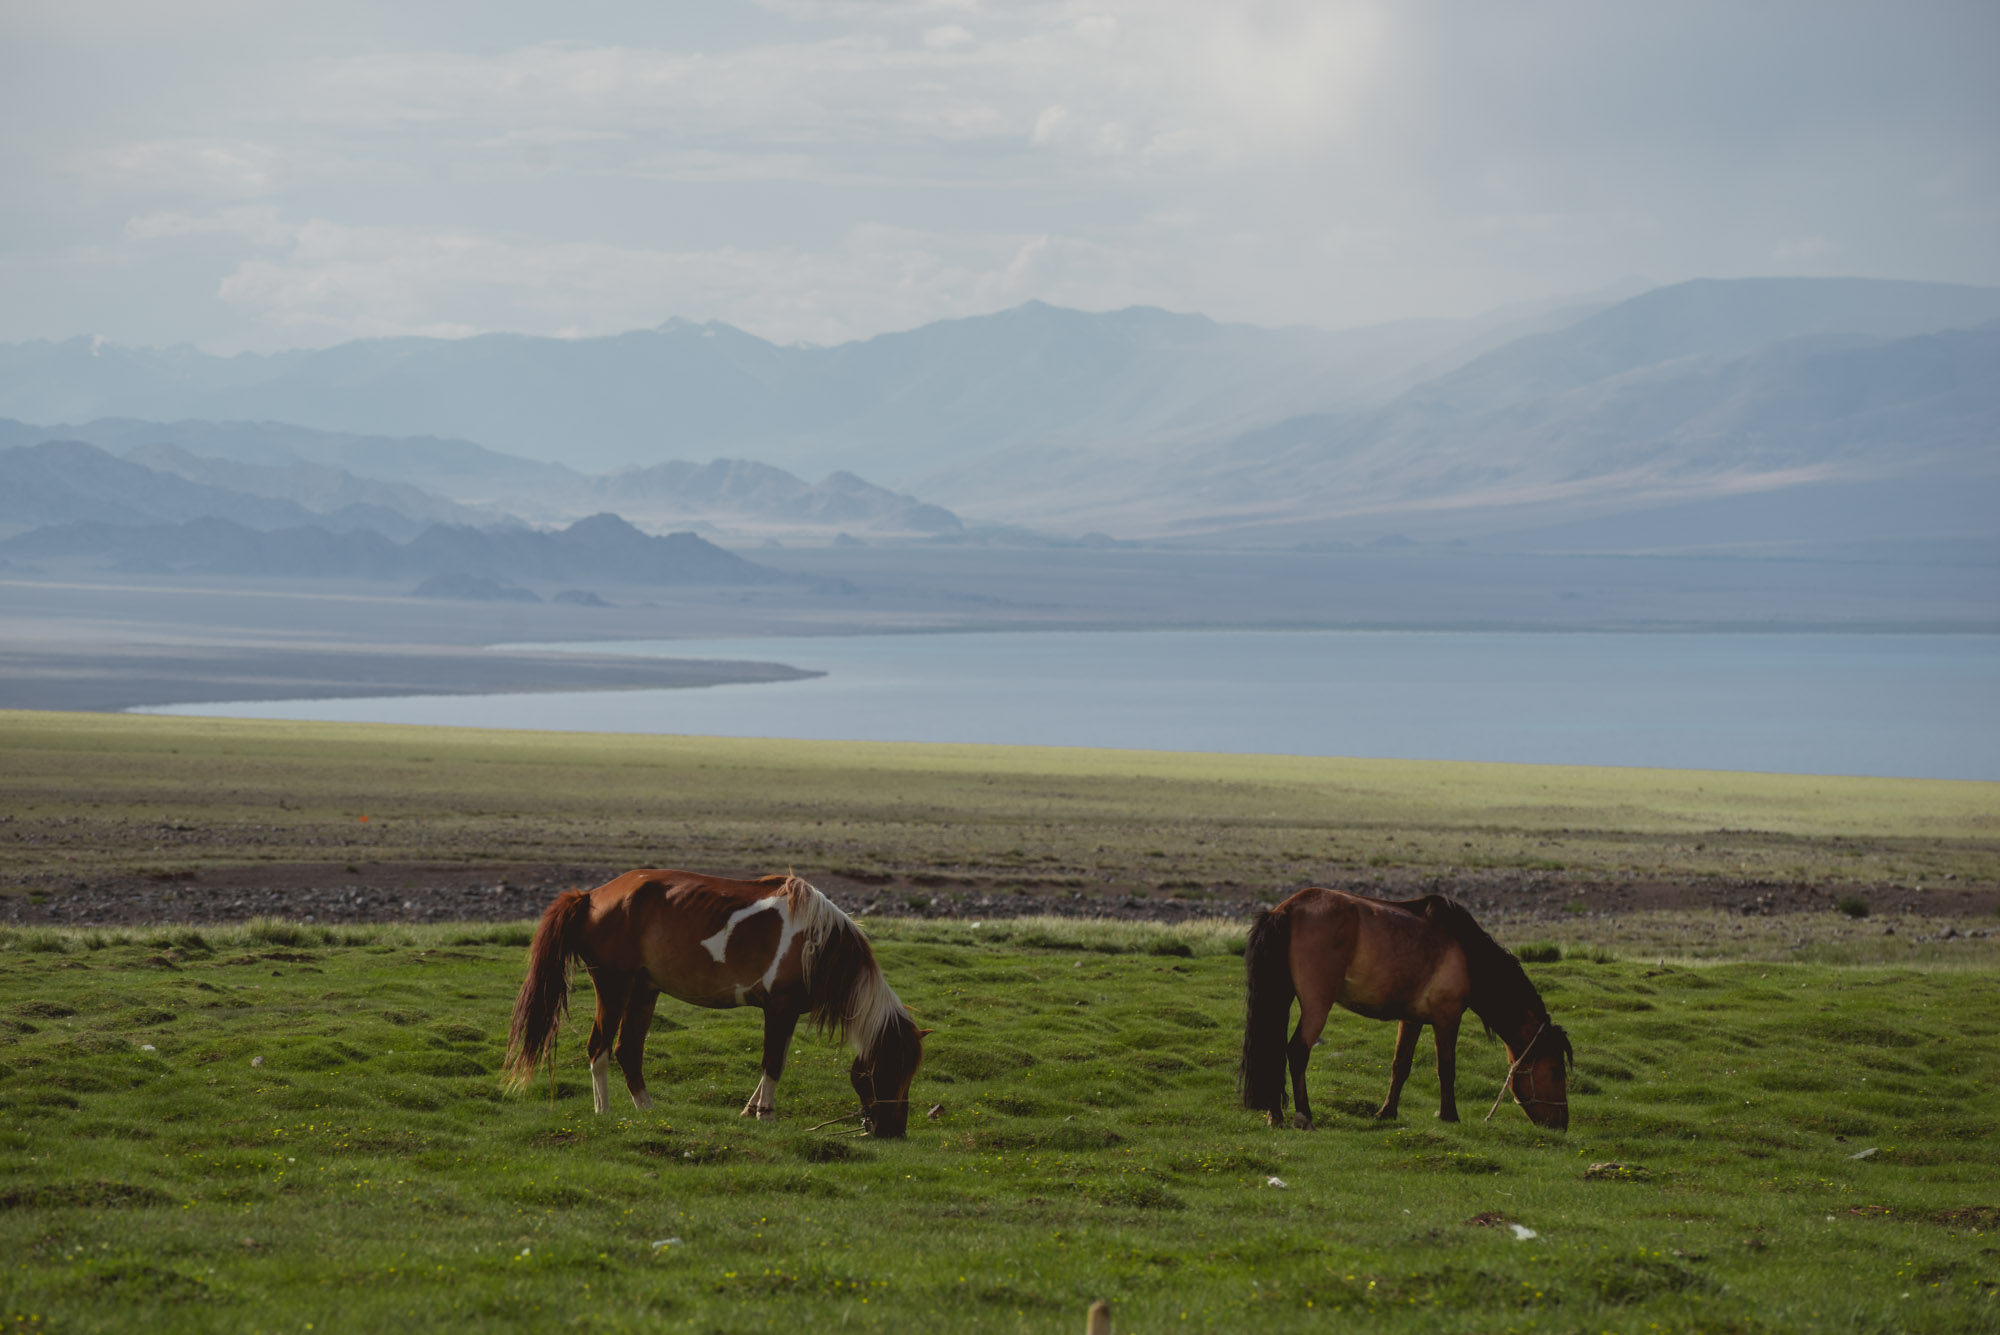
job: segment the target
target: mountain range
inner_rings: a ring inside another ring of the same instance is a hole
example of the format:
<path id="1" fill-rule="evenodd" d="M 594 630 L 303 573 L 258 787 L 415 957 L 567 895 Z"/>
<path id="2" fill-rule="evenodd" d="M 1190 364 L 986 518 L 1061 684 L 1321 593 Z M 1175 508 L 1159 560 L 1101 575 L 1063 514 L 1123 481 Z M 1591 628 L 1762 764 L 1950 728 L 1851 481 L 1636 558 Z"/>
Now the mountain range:
<path id="1" fill-rule="evenodd" d="M 449 576 L 459 581 L 595 582 L 622 585 L 765 585 L 806 582 L 737 556 L 691 533 L 648 536 L 613 514 L 601 514 L 555 531 L 431 526 L 406 543 L 397 543 L 368 527 L 340 533 L 316 526 L 261 530 L 225 519 L 203 518 L 177 524 L 112 524 L 89 520 L 51 524 L 0 542 L 0 560 L 33 562 L 76 558 L 125 572 L 370 579 Z"/>
<path id="2" fill-rule="evenodd" d="M 277 454 L 544 524 L 602 507 L 647 520 L 640 502 L 681 505 L 697 495 L 805 518 L 894 512 L 903 532 L 952 532 L 958 515 L 1058 531 L 1206 542 L 1294 543 L 1402 532 L 1432 538 L 1623 546 L 1644 530 L 1650 549 L 1823 549 L 1869 527 L 1870 540 L 1994 540 L 1987 502 L 2000 498 L 2000 289 L 1860 279 L 1746 279 L 1687 282 L 1634 295 L 1470 321 L 1419 321 L 1357 330 L 1263 329 L 1142 308 L 1096 315 L 1032 304 L 830 348 L 780 347 L 724 325 L 683 322 L 605 339 L 386 339 L 264 357 L 211 358 L 190 349 L 130 350 L 86 340 L 0 346 L 0 412 L 27 418 L 203 418 L 166 425 L 93 421 L 72 433 L 118 452 L 167 442 L 192 455 L 290 468 Z M 377 505 L 382 494 L 326 485 L 315 495 Z M 1778 509 L 1792 517 L 1782 542 L 1766 531 Z M 259 484 L 290 500 L 304 482 Z M 810 488 L 786 469 L 826 475 Z M 728 455 L 706 466 L 670 460 Z M 1867 494 L 1889 502 L 1871 517 Z"/>
<path id="3" fill-rule="evenodd" d="M 78 426 L 37 427 L 0 420 L 0 526 L 87 519 L 113 523 L 141 523 L 215 517 L 263 529 L 310 523 L 341 532 L 366 526 L 403 541 L 437 523 L 476 527 L 560 524 L 608 510 L 658 529 L 693 525 L 725 528 L 740 537 L 812 534 L 830 536 L 850 528 L 870 534 L 948 534 L 964 528 L 955 514 L 840 471 L 811 484 L 783 470 L 746 460 L 674 461 L 606 476 L 581 474 L 560 465 L 524 460 L 461 441 L 356 437 L 271 424 L 186 422 L 156 423 L 106 419 Z"/>

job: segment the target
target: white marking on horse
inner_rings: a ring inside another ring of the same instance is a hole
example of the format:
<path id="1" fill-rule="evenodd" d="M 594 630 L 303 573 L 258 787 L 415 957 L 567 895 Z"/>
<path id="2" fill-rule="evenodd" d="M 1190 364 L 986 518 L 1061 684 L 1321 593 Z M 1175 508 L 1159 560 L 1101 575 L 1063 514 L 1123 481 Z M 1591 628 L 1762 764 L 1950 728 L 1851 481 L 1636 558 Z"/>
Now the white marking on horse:
<path id="1" fill-rule="evenodd" d="M 746 1103 L 741 1115 L 766 1120 L 773 1120 L 775 1115 L 775 1101 L 776 1081 L 764 1073 Z"/>
<path id="2" fill-rule="evenodd" d="M 779 893 L 733 912 L 719 931 L 701 942 L 718 964 L 724 962 L 727 954 L 728 943 L 737 925 L 750 915 L 768 910 L 774 910 L 779 914 L 782 926 L 778 955 L 780 959 L 792 933 L 787 898 Z M 767 971 L 767 979 L 775 973 L 775 962 L 771 971 Z"/>
<path id="3" fill-rule="evenodd" d="M 590 1063 L 594 1109 L 596 1113 L 602 1114 L 608 1110 L 608 1067 L 610 1058 L 608 1051 L 597 1055 Z"/>

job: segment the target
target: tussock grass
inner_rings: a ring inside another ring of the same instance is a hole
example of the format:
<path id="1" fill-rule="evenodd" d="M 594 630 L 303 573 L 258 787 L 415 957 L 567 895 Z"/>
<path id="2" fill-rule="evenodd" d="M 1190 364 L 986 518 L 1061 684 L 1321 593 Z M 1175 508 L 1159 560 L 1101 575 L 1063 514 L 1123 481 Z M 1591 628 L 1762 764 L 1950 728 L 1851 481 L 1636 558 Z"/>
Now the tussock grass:
<path id="1" fill-rule="evenodd" d="M 319 924 L 262 916 L 243 923 L 202 926 L 154 926 L 74 928 L 0 926 L 0 951 L 52 954 L 82 954 L 117 947 L 144 947 L 198 956 L 262 946 L 311 947 L 355 947 L 376 945 L 413 949 L 482 945 L 526 947 L 532 936 L 534 922 L 472 923 Z"/>
<path id="2" fill-rule="evenodd" d="M 1244 921 L 1217 918 L 1197 919 L 1175 924 L 1102 918 L 1070 918 L 1035 915 L 985 920 L 938 920 L 870 918 L 863 925 L 872 937 L 880 940 L 943 943 L 966 945 L 1006 945 L 1026 949 L 1191 958 L 1197 956 L 1242 955 L 1248 928 Z"/>
<path id="3" fill-rule="evenodd" d="M 1017 1331 L 1074 1328 L 1092 1298 L 1113 1301 L 1118 1329 L 1457 1331 L 1962 1331 L 1995 1327 L 1993 1112 L 2000 1048 L 1990 972 L 1929 967 L 1639 959 L 1564 943 L 1562 960 L 1529 967 L 1578 1049 L 1569 1135 L 1541 1134 L 1512 1108 L 1478 1121 L 1505 1071 L 1505 1053 L 1470 1026 L 1459 1047 L 1461 1125 L 1438 1124 L 1428 1043 L 1392 1125 L 1368 1118 L 1385 1085 L 1395 1027 L 1337 1014 L 1311 1064 L 1321 1132 L 1271 1131 L 1235 1105 L 1240 925 L 1026 920 L 988 924 L 902 920 L 870 923 L 889 977 L 931 1034 L 912 1133 L 906 1143 L 842 1140 L 803 1128 L 853 1110 L 844 1056 L 799 1041 L 770 1126 L 736 1117 L 757 1072 L 758 1017 L 662 1002 L 648 1053 L 656 1109 L 591 1114 L 577 1025 L 565 1036 L 556 1081 L 508 1098 L 497 1080 L 526 925 L 333 926 L 267 922 L 236 927 L 0 933 L 0 1321 L 63 1330 L 464 1329 Z"/>

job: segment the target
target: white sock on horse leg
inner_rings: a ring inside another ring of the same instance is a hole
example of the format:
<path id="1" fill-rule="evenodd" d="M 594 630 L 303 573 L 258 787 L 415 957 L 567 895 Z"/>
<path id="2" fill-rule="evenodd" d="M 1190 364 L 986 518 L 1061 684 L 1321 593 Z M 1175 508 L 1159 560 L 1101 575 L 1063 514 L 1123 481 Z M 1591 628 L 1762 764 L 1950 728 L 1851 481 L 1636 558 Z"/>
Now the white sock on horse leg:
<path id="1" fill-rule="evenodd" d="M 775 1116 L 775 1103 L 774 1099 L 776 1084 L 768 1075 L 763 1075 L 747 1101 L 741 1115 L 755 1117 L 761 1120 L 773 1120 Z"/>
<path id="2" fill-rule="evenodd" d="M 608 1110 L 608 1080 L 609 1052 L 600 1054 L 591 1061 L 591 1070 L 594 1111 L 601 1114 Z"/>

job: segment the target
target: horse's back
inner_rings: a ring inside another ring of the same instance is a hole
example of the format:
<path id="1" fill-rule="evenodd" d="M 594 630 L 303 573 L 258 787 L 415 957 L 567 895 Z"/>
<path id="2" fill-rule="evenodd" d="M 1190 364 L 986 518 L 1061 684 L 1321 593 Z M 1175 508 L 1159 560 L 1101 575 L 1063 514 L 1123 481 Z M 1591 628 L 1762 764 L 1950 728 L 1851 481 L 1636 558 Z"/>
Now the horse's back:
<path id="1" fill-rule="evenodd" d="M 647 973 L 660 990 L 693 1004 L 726 1007 L 756 1000 L 779 984 L 778 967 L 793 950 L 792 896 L 788 877 L 736 880 L 675 869 L 645 868 L 632 870 L 593 890 L 589 950 L 594 964 L 616 970 Z"/>
<path id="2" fill-rule="evenodd" d="M 1470 990 L 1464 951 L 1428 910 L 1429 897 L 1410 901 L 1383 901 L 1323 887 L 1309 887 L 1277 906 L 1290 917 L 1293 972 L 1302 996 L 1312 994 L 1373 1019 L 1429 1019 L 1441 1012 L 1459 1013 Z"/>

